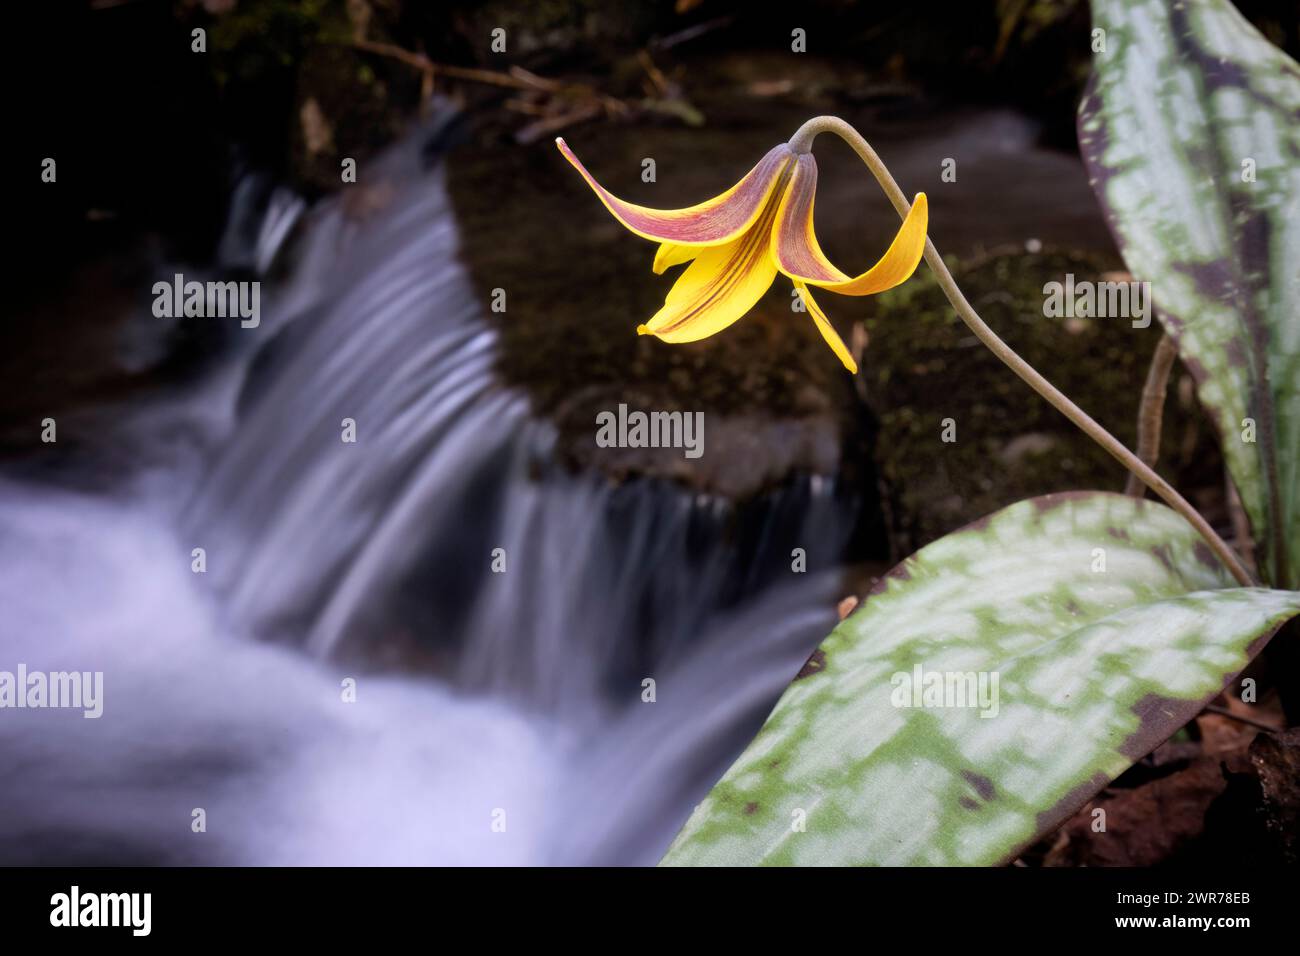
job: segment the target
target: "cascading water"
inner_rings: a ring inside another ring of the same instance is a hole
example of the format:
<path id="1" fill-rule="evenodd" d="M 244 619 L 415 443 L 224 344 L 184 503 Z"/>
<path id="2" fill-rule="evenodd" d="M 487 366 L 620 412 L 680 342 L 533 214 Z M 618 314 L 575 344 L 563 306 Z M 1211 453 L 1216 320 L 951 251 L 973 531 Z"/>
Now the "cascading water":
<path id="1" fill-rule="evenodd" d="M 309 210 L 278 192 L 258 219 L 235 215 L 222 257 L 263 273 L 275 265 L 259 329 L 232 331 L 229 353 L 187 392 L 105 416 L 103 455 L 132 466 L 108 491 L 60 490 L 13 478 L 0 482 L 0 595 L 6 609 L 5 651 L 32 668 L 104 671 L 104 716 L 18 710 L 0 720 L 0 861 L 306 863 L 650 863 L 753 732 L 806 655 L 833 624 L 839 561 L 854 523 L 854 504 L 826 479 L 802 478 L 738 511 L 736 505 L 653 480 L 614 485 L 599 475 L 572 475 L 555 462 L 553 427 L 530 417 L 526 399 L 493 378 L 495 338 L 456 255 L 456 232 L 436 158 L 447 129 L 444 116 L 367 170 L 368 184 Z M 811 572 L 790 574 L 791 548 L 807 548 Z M 206 574 L 190 573 L 193 548 L 204 549 Z M 356 679 L 356 702 L 342 701 L 341 680 Z M 355 423 L 356 443 L 340 440 L 345 418 Z M 195 810 L 204 810 L 206 831 L 193 832 Z M 494 548 L 505 558 L 504 572 L 491 571 Z M 643 700 L 644 679 L 655 681 L 654 702 Z"/>

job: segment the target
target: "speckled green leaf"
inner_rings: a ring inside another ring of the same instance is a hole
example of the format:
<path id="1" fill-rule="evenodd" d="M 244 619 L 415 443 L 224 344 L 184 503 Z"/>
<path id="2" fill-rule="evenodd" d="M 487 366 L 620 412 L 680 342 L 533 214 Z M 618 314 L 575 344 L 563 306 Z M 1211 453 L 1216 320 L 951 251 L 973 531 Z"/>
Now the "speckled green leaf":
<path id="1" fill-rule="evenodd" d="M 1280 624 L 1300 610 L 1300 593 L 1238 588 L 1183 519 L 1162 505 L 1104 493 L 1045 496 L 1016 504 L 924 548 L 887 575 L 863 605 L 831 634 L 788 688 L 759 734 L 691 817 L 664 857 L 664 864 L 790 864 L 971 865 L 999 863 L 1066 818 L 1104 785 L 1193 717 L 1247 663 Z M 998 691 L 971 706 L 899 706 L 900 675 L 914 676 L 919 665 L 923 673 L 985 674 L 989 691 L 996 674 Z"/>
<path id="2" fill-rule="evenodd" d="M 1080 141 L 1094 186 L 1128 266 L 1137 279 L 1150 282 L 1158 314 L 1177 343 L 1181 358 L 1197 379 L 1200 398 L 1218 424 L 1228 465 L 1251 519 L 1267 579 L 1279 587 L 1300 585 L 1300 66 L 1262 37 L 1226 0 L 1092 0 L 1094 30 L 1105 30 L 1105 51 L 1094 54 L 1092 81 L 1080 109 Z M 1243 440 L 1243 419 L 1255 421 L 1255 442 Z"/>

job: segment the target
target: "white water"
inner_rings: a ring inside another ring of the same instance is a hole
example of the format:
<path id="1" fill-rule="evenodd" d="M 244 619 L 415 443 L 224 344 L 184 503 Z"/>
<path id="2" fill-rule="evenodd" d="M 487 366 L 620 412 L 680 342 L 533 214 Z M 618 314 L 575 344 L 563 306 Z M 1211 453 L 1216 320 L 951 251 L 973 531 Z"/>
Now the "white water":
<path id="1" fill-rule="evenodd" d="M 748 536 L 728 534 L 732 506 L 652 482 L 613 487 L 597 476 L 569 476 L 551 462 L 552 431 L 529 416 L 525 399 L 493 381 L 494 338 L 456 256 L 456 232 L 438 169 L 426 173 L 409 143 L 373 171 L 393 187 L 386 206 L 361 220 L 333 200 L 303 215 L 296 240 L 281 247 L 302 209 L 280 194 L 244 244 L 230 237 L 222 256 L 279 274 L 256 333 L 236 332 L 227 358 L 190 388 L 129 409 L 101 412 L 103 444 L 57 483 L 27 475 L 0 480 L 0 669 L 104 671 L 104 717 L 86 721 L 79 711 L 0 710 L 0 862 L 445 863 L 653 863 L 690 810 L 752 734 L 801 662 L 833 623 L 837 559 L 851 522 L 826 481 L 798 483 L 746 517 Z M 789 574 L 790 547 L 804 546 L 826 571 Z M 357 420 L 358 443 L 339 441 L 341 419 Z M 506 549 L 507 573 L 489 572 L 492 548 Z M 191 573 L 192 548 L 206 549 L 207 573 Z M 356 678 L 357 702 L 342 702 L 340 681 Z M 191 832 L 193 809 L 206 810 L 207 832 Z M 641 700 L 645 677 L 656 680 L 656 702 Z"/>

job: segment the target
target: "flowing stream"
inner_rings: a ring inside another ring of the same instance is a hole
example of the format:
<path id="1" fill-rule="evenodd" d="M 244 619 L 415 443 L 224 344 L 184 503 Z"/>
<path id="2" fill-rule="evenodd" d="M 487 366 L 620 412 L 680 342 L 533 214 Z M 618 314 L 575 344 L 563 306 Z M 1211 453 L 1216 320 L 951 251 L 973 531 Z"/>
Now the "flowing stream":
<path id="1" fill-rule="evenodd" d="M 658 480 L 614 484 L 598 474 L 572 474 L 555 462 L 553 429 L 493 377 L 495 337 L 456 254 L 457 236 L 439 159 L 447 129 L 442 117 L 395 147 L 375 169 L 371 191 L 305 204 L 250 175 L 235 192 L 230 227 L 213 274 L 235 267 L 265 278 L 259 328 L 230 328 L 225 349 L 198 380 L 127 407 L 94 410 L 100 442 L 60 463 L 0 471 L 0 600 L 5 610 L 0 669 L 103 671 L 103 717 L 90 720 L 72 709 L 0 712 L 0 863 L 515 864 L 653 864 L 688 813 L 755 731 L 785 685 L 830 627 L 857 504 L 828 478 L 805 476 L 743 507 Z M 132 321 L 122 361 L 148 365 L 166 328 L 147 314 Z M 809 573 L 790 573 L 793 547 L 809 548 Z M 344 419 L 355 421 L 356 443 L 341 441 Z"/>

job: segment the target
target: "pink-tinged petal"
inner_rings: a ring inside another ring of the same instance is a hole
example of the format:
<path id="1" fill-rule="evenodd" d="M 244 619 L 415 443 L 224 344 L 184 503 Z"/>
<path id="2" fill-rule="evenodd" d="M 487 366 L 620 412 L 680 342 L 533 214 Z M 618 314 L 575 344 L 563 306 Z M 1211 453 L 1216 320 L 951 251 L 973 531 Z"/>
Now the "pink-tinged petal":
<path id="1" fill-rule="evenodd" d="M 928 202 L 925 193 L 918 193 L 908 214 L 885 255 L 865 273 L 851 278 L 832 264 L 822 252 L 814 232 L 813 213 L 817 173 L 816 163 L 810 153 L 798 157 L 789 185 L 782 199 L 772 238 L 772 255 L 779 269 L 794 280 L 846 295 L 866 295 L 881 292 L 900 284 L 913 274 L 924 252 L 928 222 Z"/>
<path id="2" fill-rule="evenodd" d="M 776 146 L 737 184 L 718 196 L 692 207 L 673 210 L 658 210 L 626 202 L 612 195 L 593 178 L 560 137 L 555 141 L 562 153 L 581 174 L 609 211 L 628 229 L 639 236 L 655 241 L 688 246 L 710 246 L 728 242 L 739 237 L 759 218 L 783 174 L 795 156 L 786 143 Z"/>
<path id="3" fill-rule="evenodd" d="M 662 274 L 668 268 L 689 261 L 697 256 L 702 247 L 677 245 L 670 243 L 662 243 L 658 250 L 653 265 L 653 272 L 658 275 Z"/>
<path id="4" fill-rule="evenodd" d="M 816 161 L 812 154 L 804 154 L 797 157 L 789 185 L 782 198 L 771 240 L 772 256 L 781 272 L 797 281 L 846 281 L 850 278 L 830 262 L 821 250 L 813 228 L 813 212 L 818 173 Z"/>
<path id="5" fill-rule="evenodd" d="M 795 280 L 795 287 L 824 339 L 845 367 L 853 374 L 857 374 L 858 366 L 849 349 L 835 330 L 824 313 L 812 298 L 811 294 L 803 282 Z"/>

